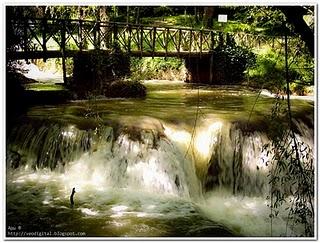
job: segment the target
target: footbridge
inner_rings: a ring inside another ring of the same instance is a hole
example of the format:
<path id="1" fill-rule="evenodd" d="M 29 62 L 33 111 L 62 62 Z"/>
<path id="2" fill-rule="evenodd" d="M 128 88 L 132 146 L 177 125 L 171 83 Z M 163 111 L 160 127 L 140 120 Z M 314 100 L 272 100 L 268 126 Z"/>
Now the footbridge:
<path id="1" fill-rule="evenodd" d="M 150 26 L 125 23 L 93 21 L 77 19 L 78 20 L 60 19 L 45 19 L 27 19 L 11 20 L 7 25 L 7 34 L 16 40 L 17 45 L 7 50 L 7 58 L 15 60 L 22 59 L 54 58 L 63 57 L 71 57 L 75 55 L 79 52 L 84 52 L 92 50 L 106 50 L 111 49 L 116 42 L 122 50 L 128 53 L 132 56 L 151 57 L 177 57 L 200 56 L 210 55 L 211 51 L 221 42 L 225 41 L 230 34 L 219 32 L 213 30 L 175 27 Z M 233 33 L 232 36 L 238 45 L 251 46 L 249 45 L 263 44 L 264 41 L 270 41 L 264 37 L 251 35 L 243 33 Z"/>

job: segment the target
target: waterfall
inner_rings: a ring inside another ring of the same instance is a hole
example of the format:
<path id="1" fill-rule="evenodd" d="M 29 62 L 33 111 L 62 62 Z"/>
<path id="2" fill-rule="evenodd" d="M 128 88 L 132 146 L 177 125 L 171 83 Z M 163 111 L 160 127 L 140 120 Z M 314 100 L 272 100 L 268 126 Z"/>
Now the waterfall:
<path id="1" fill-rule="evenodd" d="M 72 125 L 44 124 L 34 123 L 18 126 L 11 132 L 7 142 L 7 165 L 13 168 L 21 167 L 36 170 L 46 168 L 63 173 L 66 178 L 74 178 L 69 180 L 70 187 L 89 185 L 102 189 L 104 187 L 127 188 L 143 190 L 155 193 L 163 193 L 188 198 L 198 198 L 205 192 L 218 188 L 228 189 L 232 194 L 253 195 L 265 195 L 268 191 L 268 167 L 265 162 L 268 158 L 267 152 L 262 150 L 264 144 L 270 142 L 264 131 L 255 131 L 247 132 L 235 124 L 211 119 L 204 122 L 193 132 L 177 128 L 172 125 L 163 123 L 152 127 L 144 126 L 140 127 L 127 125 L 120 128 L 115 128 L 108 126 L 97 129 L 81 130 Z M 297 138 L 304 141 L 312 147 L 312 136 L 313 132 L 300 122 L 295 121 L 300 132 Z M 81 173 L 81 179 L 77 179 Z"/>
<path id="2" fill-rule="evenodd" d="M 25 196 L 31 203 L 26 208 L 27 212 L 33 210 L 33 204 L 43 206 L 41 214 L 46 214 L 46 207 L 56 207 L 59 212 L 65 215 L 62 221 L 68 220 L 68 202 L 71 189 L 76 188 L 75 200 L 77 212 L 86 220 L 90 217 L 95 217 L 105 223 L 105 217 L 110 217 L 109 227 L 114 224 L 112 231 L 130 222 L 134 225 L 136 219 L 130 217 L 136 214 L 137 220 L 146 217 L 146 222 L 155 217 L 166 224 L 174 219 L 178 222 L 183 217 L 184 225 L 175 224 L 176 229 L 183 230 L 184 234 L 202 234 L 206 230 L 214 232 L 219 227 L 231 230 L 235 235 L 256 236 L 266 236 L 270 234 L 269 210 L 266 199 L 269 189 L 269 180 L 268 175 L 270 168 L 265 162 L 272 156 L 262 149 L 264 145 L 270 142 L 264 129 L 247 129 L 239 124 L 212 118 L 201 120 L 195 130 L 154 119 L 145 119 L 138 124 L 133 121 L 112 126 L 102 125 L 96 128 L 84 129 L 72 124 L 46 122 L 34 120 L 16 126 L 7 137 L 7 185 L 10 214 L 14 216 L 16 199 L 25 204 Z M 295 121 L 297 138 L 299 143 L 303 142 L 313 149 L 313 130 L 300 121 Z M 275 229 L 274 235 L 280 235 L 286 232 L 286 219 L 288 212 L 281 209 L 280 216 L 274 219 Z M 294 229 L 289 228 L 288 235 L 298 235 L 303 233 L 303 225 L 299 225 Z M 191 229 L 185 228 L 199 215 L 213 221 L 195 221 Z M 72 227 L 74 221 L 60 222 L 58 216 L 56 220 L 66 227 Z M 33 193 L 23 194 L 23 188 Z M 101 227 L 101 232 L 105 233 L 105 229 Z M 211 225 L 208 230 L 205 225 Z"/>
<path id="3" fill-rule="evenodd" d="M 174 195 L 187 198 L 200 196 L 200 184 L 196 176 L 195 169 L 191 161 L 183 158 L 183 154 L 176 145 L 169 140 L 157 130 L 148 129 L 144 130 L 134 127 L 117 130 L 111 127 L 93 130 L 81 130 L 72 125 L 62 125 L 52 124 L 36 125 L 28 124 L 15 128 L 9 136 L 7 148 L 7 163 L 8 167 L 16 168 L 21 167 L 37 171 L 42 169 L 49 168 L 53 171 L 58 171 L 62 173 L 66 184 L 79 189 L 84 189 L 89 186 L 99 190 L 106 188 L 124 188 L 144 190 L 150 192 Z"/>
<path id="4" fill-rule="evenodd" d="M 262 149 L 263 145 L 268 142 L 267 136 L 261 132 L 255 132 L 247 134 L 234 126 L 236 125 L 229 125 L 228 129 L 222 131 L 218 136 L 216 145 L 211 152 L 211 156 L 208 165 L 208 172 L 205 178 L 205 186 L 207 191 L 216 187 L 226 187 L 234 194 L 240 192 L 246 195 L 256 194 L 259 195 L 266 191 L 267 184 L 267 166 L 262 162 L 266 155 Z"/>
<path id="5" fill-rule="evenodd" d="M 7 158 L 11 158 L 10 154 L 21 154 L 19 161 L 16 160 L 10 161 L 11 166 L 17 167 L 21 164 L 27 164 L 36 169 L 47 167 L 53 169 L 60 166 L 64 166 L 68 162 L 80 156 L 84 152 L 92 150 L 93 135 L 94 137 L 97 133 L 91 130 L 87 131 L 78 130 L 72 125 L 62 126 L 55 124 L 48 125 L 26 124 L 14 128 L 8 139 L 7 151 L 8 155 Z"/>

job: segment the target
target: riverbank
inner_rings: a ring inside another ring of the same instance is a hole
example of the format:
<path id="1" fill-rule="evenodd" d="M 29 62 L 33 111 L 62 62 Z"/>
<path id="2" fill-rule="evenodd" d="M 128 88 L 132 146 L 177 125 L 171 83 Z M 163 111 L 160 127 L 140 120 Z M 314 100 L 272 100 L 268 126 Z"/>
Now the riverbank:
<path id="1" fill-rule="evenodd" d="M 166 80 L 178 82 L 183 82 L 187 79 L 188 72 L 182 59 L 174 58 L 161 58 L 157 57 L 153 58 L 149 57 L 150 58 L 131 58 L 131 75 L 129 79 L 145 83 L 150 82 L 161 82 L 162 80 Z M 61 70 L 56 72 L 53 71 L 55 62 L 51 61 L 48 64 L 41 62 L 39 67 L 33 63 L 27 64 L 22 61 L 19 68 L 30 71 L 23 73 L 28 79 L 38 81 L 27 85 L 26 88 L 32 90 L 54 90 L 62 88 L 58 84 L 63 84 L 63 80 Z M 294 93 L 289 96 L 293 99 L 314 101 L 314 90 L 313 86 L 309 86 L 307 95 L 297 95 Z M 270 90 L 264 88 L 261 93 L 262 95 L 274 98 L 276 94 Z M 242 85 L 254 89 L 258 92 L 261 91 L 254 85 L 252 86 L 246 82 Z M 201 85 L 211 85 L 209 84 L 198 84 Z M 60 69 L 56 66 L 57 70 Z"/>
<path id="2" fill-rule="evenodd" d="M 290 94 L 290 99 L 302 100 L 309 101 L 313 101 L 314 103 L 315 97 L 315 96 L 312 91 L 312 94 L 307 95 L 303 96 L 292 94 Z M 263 95 L 269 97 L 276 98 L 277 96 L 277 94 L 273 93 L 270 91 L 266 89 L 264 89 L 261 91 L 261 95 Z M 287 95 L 282 95 L 280 96 L 284 98 L 282 99 L 287 99 Z"/>

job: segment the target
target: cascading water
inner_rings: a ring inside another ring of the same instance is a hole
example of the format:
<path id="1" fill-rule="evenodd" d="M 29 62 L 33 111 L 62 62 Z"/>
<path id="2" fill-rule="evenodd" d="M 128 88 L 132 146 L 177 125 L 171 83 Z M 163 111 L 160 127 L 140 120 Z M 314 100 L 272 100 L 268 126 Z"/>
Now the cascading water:
<path id="1" fill-rule="evenodd" d="M 130 133 L 121 132 L 116 138 L 112 127 L 106 127 L 99 131 L 83 131 L 71 126 L 46 125 L 36 128 L 26 124 L 13 131 L 8 147 L 8 162 L 12 168 L 23 167 L 32 171 L 47 168 L 63 172 L 67 178 L 74 178 L 82 173 L 80 178 L 68 182 L 71 187 L 75 186 L 80 189 L 87 183 L 102 189 L 101 186 L 145 190 L 149 192 L 169 194 L 188 198 L 193 197 L 200 197 L 199 184 L 195 174 L 194 168 L 189 161 L 185 161 L 181 153 L 172 142 L 155 130 L 135 130 Z"/>
<path id="2" fill-rule="evenodd" d="M 269 157 L 262 149 L 263 145 L 269 142 L 266 132 L 262 129 L 248 131 L 236 122 L 221 118 L 206 116 L 198 120 L 196 125 L 191 128 L 168 120 L 148 117 L 137 117 L 121 123 L 117 122 L 107 125 L 102 123 L 92 127 L 79 126 L 76 122 L 66 122 L 64 117 L 61 122 L 39 119 L 35 116 L 26 123 L 18 125 L 12 130 L 7 139 L 7 225 L 22 225 L 23 229 L 31 231 L 42 230 L 85 232 L 87 236 L 213 236 L 217 237 L 230 236 L 270 236 L 270 227 L 269 214 L 266 197 L 269 191 L 268 174 L 269 168 L 264 162 Z M 313 129 L 298 121 L 296 125 L 300 139 L 313 148 Z M 273 236 L 280 236 L 286 229 L 286 220 L 284 215 L 273 221 L 277 226 Z M 76 190 L 74 208 L 70 209 L 69 198 L 73 186 Z M 297 228 L 290 230 L 290 235 L 299 235 L 303 229 Z"/>

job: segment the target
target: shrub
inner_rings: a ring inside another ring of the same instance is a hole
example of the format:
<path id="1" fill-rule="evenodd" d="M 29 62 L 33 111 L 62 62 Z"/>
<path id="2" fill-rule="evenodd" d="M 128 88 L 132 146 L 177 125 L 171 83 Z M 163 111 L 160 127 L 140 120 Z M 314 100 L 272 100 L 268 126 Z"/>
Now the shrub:
<path id="1" fill-rule="evenodd" d="M 123 80 L 119 81 L 115 81 L 110 84 L 107 88 L 105 94 L 108 97 L 119 97 L 128 98 L 145 97 L 146 95 L 146 87 L 139 82 L 135 81 L 126 81 Z"/>
<path id="2" fill-rule="evenodd" d="M 235 84 L 244 81 L 245 76 L 244 73 L 245 70 L 254 63 L 256 57 L 252 52 L 245 48 L 236 45 L 233 39 L 228 37 L 226 42 L 223 44 L 222 39 L 218 47 L 215 48 L 213 53 L 214 57 L 214 63 L 213 63 L 215 74 L 215 83 L 226 84 L 224 83 L 231 84 Z"/>
<path id="3" fill-rule="evenodd" d="M 290 87 L 291 92 L 297 95 L 301 95 L 302 96 L 307 94 L 308 92 L 308 90 L 306 86 L 300 83 L 292 83 L 291 82 Z"/>

